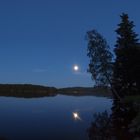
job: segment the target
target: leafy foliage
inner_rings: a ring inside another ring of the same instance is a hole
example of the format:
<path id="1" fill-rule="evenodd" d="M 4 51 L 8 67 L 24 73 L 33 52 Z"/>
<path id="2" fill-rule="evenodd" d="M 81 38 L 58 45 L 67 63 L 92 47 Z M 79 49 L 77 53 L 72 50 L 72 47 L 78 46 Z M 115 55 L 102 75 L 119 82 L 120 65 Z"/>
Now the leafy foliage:
<path id="1" fill-rule="evenodd" d="M 112 55 L 110 51 L 109 52 L 109 47 L 106 41 L 96 30 L 92 30 L 92 31 L 87 32 L 88 50 L 87 56 L 90 58 L 90 62 L 88 70 L 92 75 L 92 77 L 95 81 L 97 86 L 98 85 L 106 85 L 110 84 L 110 79 L 112 75 Z"/>

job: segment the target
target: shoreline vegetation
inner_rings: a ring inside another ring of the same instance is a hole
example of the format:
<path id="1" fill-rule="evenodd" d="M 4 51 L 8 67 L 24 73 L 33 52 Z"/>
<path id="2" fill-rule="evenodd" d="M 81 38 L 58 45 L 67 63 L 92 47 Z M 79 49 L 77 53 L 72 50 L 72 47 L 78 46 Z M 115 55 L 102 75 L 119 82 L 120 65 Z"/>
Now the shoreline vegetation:
<path id="1" fill-rule="evenodd" d="M 57 91 L 57 89 L 53 87 L 48 87 L 39 85 L 25 84 L 0 84 L 0 96 L 18 97 L 28 98 L 37 97 L 51 96 L 55 96 Z"/>
<path id="2" fill-rule="evenodd" d="M 112 97 L 112 95 L 111 90 L 107 87 L 69 87 L 67 88 L 62 88 L 58 90 L 60 94 L 68 95 L 73 96 L 88 96 L 86 95 L 91 96 L 95 96 L 108 97 Z"/>
<path id="3" fill-rule="evenodd" d="M 30 98 L 50 96 L 55 96 L 59 94 L 73 96 L 95 96 L 108 97 L 112 97 L 110 89 L 106 87 L 76 87 L 60 88 L 50 87 L 38 85 L 26 84 L 0 84 L 0 97 L 2 96 L 11 97 L 15 97 Z"/>

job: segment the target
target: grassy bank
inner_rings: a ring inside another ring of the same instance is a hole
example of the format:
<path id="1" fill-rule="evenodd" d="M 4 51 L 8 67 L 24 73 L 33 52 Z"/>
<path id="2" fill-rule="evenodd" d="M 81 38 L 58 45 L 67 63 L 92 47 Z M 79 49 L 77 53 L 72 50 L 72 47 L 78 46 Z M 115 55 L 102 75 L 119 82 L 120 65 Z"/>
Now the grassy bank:
<path id="1" fill-rule="evenodd" d="M 132 96 L 128 96 L 125 98 L 125 102 L 129 102 L 133 103 L 140 104 L 140 95 L 136 95 Z"/>
<path id="2" fill-rule="evenodd" d="M 136 117 L 133 119 L 130 125 L 130 131 L 135 133 L 139 133 L 140 131 L 140 95 L 136 95 L 132 96 L 129 96 L 125 97 L 125 103 L 128 104 L 132 104 L 134 109 L 137 113 Z"/>

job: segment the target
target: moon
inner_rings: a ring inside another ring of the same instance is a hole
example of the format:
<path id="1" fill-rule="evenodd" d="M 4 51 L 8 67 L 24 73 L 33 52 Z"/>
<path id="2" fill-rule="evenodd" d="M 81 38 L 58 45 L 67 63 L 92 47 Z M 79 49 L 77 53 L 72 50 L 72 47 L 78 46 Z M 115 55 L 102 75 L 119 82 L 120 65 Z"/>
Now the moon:
<path id="1" fill-rule="evenodd" d="M 75 70 L 73 71 L 78 71 L 79 70 L 79 66 L 78 65 L 74 65 L 73 69 Z"/>

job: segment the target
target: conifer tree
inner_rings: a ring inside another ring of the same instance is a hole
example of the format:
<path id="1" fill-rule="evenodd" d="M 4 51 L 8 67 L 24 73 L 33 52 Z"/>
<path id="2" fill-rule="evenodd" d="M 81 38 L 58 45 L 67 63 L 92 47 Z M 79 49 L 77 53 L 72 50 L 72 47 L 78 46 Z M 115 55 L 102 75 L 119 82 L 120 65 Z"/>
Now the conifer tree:
<path id="1" fill-rule="evenodd" d="M 138 36 L 134 31 L 133 29 L 135 25 L 134 26 L 133 21 L 130 21 L 128 15 L 124 13 L 120 16 L 121 18 L 121 22 L 122 23 L 118 24 L 118 28 L 116 31 L 117 35 L 117 39 L 114 51 L 115 51 L 116 59 L 114 65 L 114 71 L 113 80 L 113 84 L 116 90 L 120 95 L 121 96 L 129 95 L 133 94 L 137 94 L 139 92 L 140 82 L 140 45 L 138 41 Z"/>

